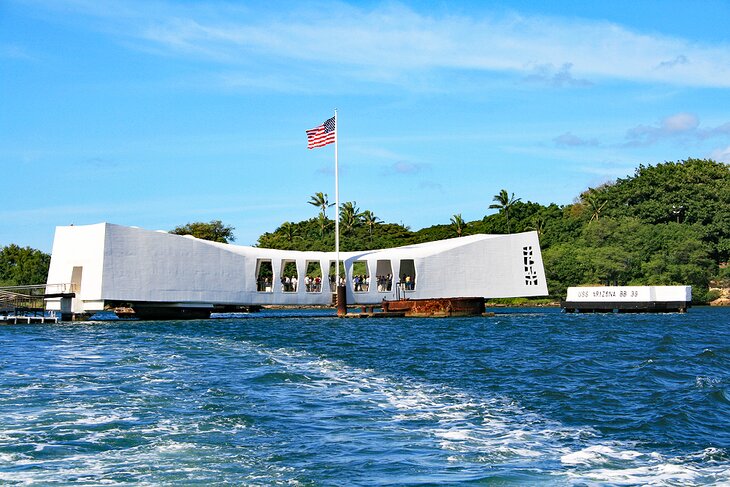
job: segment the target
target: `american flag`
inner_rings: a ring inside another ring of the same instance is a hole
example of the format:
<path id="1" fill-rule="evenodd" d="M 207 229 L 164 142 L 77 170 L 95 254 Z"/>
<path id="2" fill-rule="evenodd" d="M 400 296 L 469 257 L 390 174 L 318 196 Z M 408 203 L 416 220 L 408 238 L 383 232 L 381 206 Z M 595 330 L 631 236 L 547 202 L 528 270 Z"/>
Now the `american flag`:
<path id="1" fill-rule="evenodd" d="M 336 128 L 335 117 L 332 117 L 319 126 L 312 129 L 307 130 L 308 149 L 318 148 L 335 142 L 336 132 Z"/>

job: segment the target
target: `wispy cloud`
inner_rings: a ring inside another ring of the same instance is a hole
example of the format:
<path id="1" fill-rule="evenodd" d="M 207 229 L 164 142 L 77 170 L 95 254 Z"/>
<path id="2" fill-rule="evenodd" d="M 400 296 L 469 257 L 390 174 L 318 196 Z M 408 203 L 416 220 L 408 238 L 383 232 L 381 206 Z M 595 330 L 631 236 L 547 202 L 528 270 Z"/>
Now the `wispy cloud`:
<path id="1" fill-rule="evenodd" d="M 588 146 L 598 146 L 599 144 L 598 140 L 594 138 L 588 139 L 582 138 L 571 133 L 571 132 L 567 132 L 555 138 L 554 137 L 553 141 L 556 145 L 561 146 L 569 146 L 573 147 Z"/>
<path id="2" fill-rule="evenodd" d="M 680 54 L 673 59 L 668 61 L 664 61 L 660 62 L 657 66 L 658 69 L 662 69 L 667 68 L 667 69 L 672 68 L 679 65 L 684 65 L 690 63 L 686 56 Z"/>
<path id="3" fill-rule="evenodd" d="M 564 63 L 561 68 L 557 69 L 550 64 L 540 65 L 533 68 L 533 73 L 523 78 L 523 82 L 545 84 L 549 86 L 561 88 L 562 87 L 586 87 L 594 84 L 587 80 L 574 78 L 571 73 L 572 63 Z"/>
<path id="4" fill-rule="evenodd" d="M 730 47 L 726 43 L 700 44 L 686 39 L 636 32 L 617 24 L 583 19 L 516 15 L 444 15 L 422 13 L 407 6 L 391 2 L 362 7 L 336 2 L 319 3 L 317 9 L 293 3 L 284 8 L 274 8 L 264 4 L 240 6 L 226 4 L 147 2 L 104 2 L 104 7 L 86 0 L 42 3 L 49 9 L 59 9 L 96 20 L 97 26 L 127 45 L 158 54 L 189 57 L 239 70 L 240 74 L 228 76 L 227 81 L 233 85 L 261 87 L 263 82 L 256 77 L 266 78 L 273 69 L 288 66 L 290 74 L 303 66 L 315 66 L 320 74 L 336 74 L 346 80 L 357 80 L 398 85 L 414 89 L 428 89 L 430 82 L 445 84 L 449 78 L 438 76 L 438 70 L 463 70 L 514 75 L 520 79 L 562 87 L 584 86 L 605 79 L 639 82 L 658 82 L 672 85 L 730 87 Z M 284 69 L 277 76 L 286 77 Z"/>
<path id="5" fill-rule="evenodd" d="M 417 163 L 406 161 L 398 161 L 387 167 L 384 173 L 389 174 L 414 175 L 421 173 L 425 170 L 429 168 L 428 164 L 421 163 Z"/>
<path id="6" fill-rule="evenodd" d="M 730 136 L 730 122 L 722 124 L 716 127 L 705 129 L 698 130 L 698 134 L 697 134 L 700 139 L 706 139 L 718 136 Z"/>
<path id="7" fill-rule="evenodd" d="M 626 134 L 626 141 L 622 146 L 627 147 L 636 147 L 647 146 L 665 140 L 674 140 L 682 142 L 701 141 L 715 137 L 730 136 L 730 122 L 714 127 L 700 128 L 700 119 L 693 113 L 678 113 L 664 118 L 654 125 L 639 125 L 628 130 Z"/>

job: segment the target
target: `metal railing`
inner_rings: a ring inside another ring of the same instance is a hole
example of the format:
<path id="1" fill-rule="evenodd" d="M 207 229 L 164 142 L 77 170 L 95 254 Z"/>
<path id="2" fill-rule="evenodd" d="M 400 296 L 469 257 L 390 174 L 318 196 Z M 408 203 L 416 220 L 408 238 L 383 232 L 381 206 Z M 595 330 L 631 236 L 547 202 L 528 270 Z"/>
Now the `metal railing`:
<path id="1" fill-rule="evenodd" d="M 69 296 L 73 295 L 76 291 L 77 286 L 73 283 L 62 283 L 58 284 L 47 284 L 12 286 L 0 287 L 0 314 L 7 315 L 23 315 L 43 313 L 45 310 L 45 299 L 52 297 L 61 297 L 65 295 Z"/>

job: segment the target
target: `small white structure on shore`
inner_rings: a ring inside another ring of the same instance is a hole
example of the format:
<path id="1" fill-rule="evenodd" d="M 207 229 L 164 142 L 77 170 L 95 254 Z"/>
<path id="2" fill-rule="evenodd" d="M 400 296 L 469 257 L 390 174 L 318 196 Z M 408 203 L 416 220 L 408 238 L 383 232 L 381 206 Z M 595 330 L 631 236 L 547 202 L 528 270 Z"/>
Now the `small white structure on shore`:
<path id="1" fill-rule="evenodd" d="M 64 311 L 76 314 L 86 314 L 119 306 L 130 306 L 141 316 L 155 317 L 197 315 L 249 305 L 331 305 L 335 284 L 327 277 L 334 273 L 335 253 L 287 251 L 217 243 L 196 238 L 105 223 L 92 225 L 56 227 L 48 283 L 72 283 L 75 296 Z M 505 235 L 477 235 L 388 249 L 358 252 L 341 252 L 340 257 L 344 264 L 348 304 L 371 305 L 399 298 L 483 297 L 487 298 L 541 296 L 548 294 L 537 232 Z M 61 311 L 64 306 L 60 298 L 47 300 L 47 309 Z"/>
<path id="2" fill-rule="evenodd" d="M 600 286 L 596 287 L 568 287 L 566 300 L 560 305 L 567 312 L 685 312 L 691 305 L 692 297 L 691 286 Z"/>

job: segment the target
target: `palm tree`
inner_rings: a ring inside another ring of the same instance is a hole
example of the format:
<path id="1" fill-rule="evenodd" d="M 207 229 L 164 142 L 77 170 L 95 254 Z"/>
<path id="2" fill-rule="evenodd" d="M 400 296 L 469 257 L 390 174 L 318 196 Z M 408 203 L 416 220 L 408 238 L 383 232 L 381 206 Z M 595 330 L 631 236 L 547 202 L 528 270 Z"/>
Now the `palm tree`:
<path id="1" fill-rule="evenodd" d="M 341 205 L 340 210 L 340 222 L 345 228 L 345 233 L 350 233 L 355 226 L 361 221 L 362 215 L 359 209 L 356 205 L 356 202 L 346 202 Z"/>
<path id="2" fill-rule="evenodd" d="M 600 214 L 605 205 L 606 205 L 607 201 L 600 203 L 599 199 L 593 194 L 585 194 L 584 199 L 591 212 L 591 217 L 589 223 L 593 221 L 599 221 Z"/>
<path id="3" fill-rule="evenodd" d="M 281 231 L 288 242 L 292 242 L 295 237 L 299 237 L 296 234 L 296 227 L 294 223 L 287 221 L 280 226 Z"/>
<path id="4" fill-rule="evenodd" d="M 334 204 L 330 204 L 328 200 L 328 196 L 326 193 L 318 192 L 310 197 L 310 201 L 308 203 L 321 209 L 322 213 L 326 216 L 326 208 L 334 206 Z"/>
<path id="5" fill-rule="evenodd" d="M 451 217 L 451 224 L 454 229 L 459 237 L 461 237 L 464 230 L 466 226 L 466 222 L 462 218 L 461 214 L 456 214 Z"/>
<path id="6" fill-rule="evenodd" d="M 533 218 L 531 225 L 526 228 L 528 230 L 533 230 L 537 232 L 538 236 L 542 236 L 545 230 L 546 220 L 542 215 L 538 215 Z"/>
<path id="7" fill-rule="evenodd" d="M 325 229 L 329 226 L 330 222 L 330 220 L 325 216 L 324 212 L 320 212 L 318 215 L 317 220 L 316 220 L 320 227 L 321 235 L 322 239 L 323 238 Z"/>
<path id="8" fill-rule="evenodd" d="M 514 193 L 510 197 L 506 189 L 501 189 L 499 194 L 495 195 L 492 200 L 498 202 L 489 206 L 490 209 L 499 209 L 500 213 L 504 212 L 506 217 L 508 233 L 511 233 L 510 229 L 509 218 L 509 211 L 512 206 L 517 202 L 521 201 L 521 198 L 515 198 Z"/>
<path id="9" fill-rule="evenodd" d="M 376 216 L 371 210 L 366 210 L 361 213 L 362 220 L 364 224 L 368 226 L 370 238 L 372 239 L 373 231 L 374 228 L 380 220 L 380 218 Z"/>

